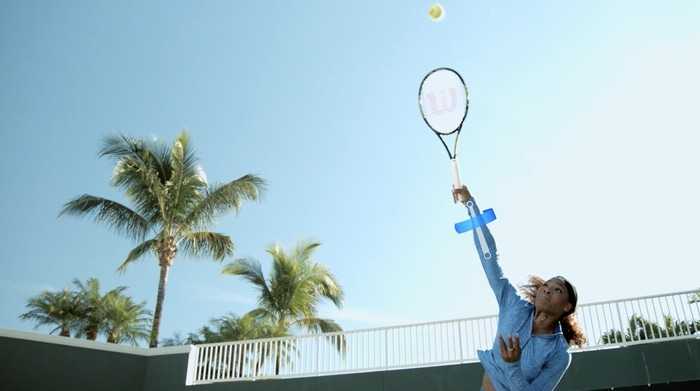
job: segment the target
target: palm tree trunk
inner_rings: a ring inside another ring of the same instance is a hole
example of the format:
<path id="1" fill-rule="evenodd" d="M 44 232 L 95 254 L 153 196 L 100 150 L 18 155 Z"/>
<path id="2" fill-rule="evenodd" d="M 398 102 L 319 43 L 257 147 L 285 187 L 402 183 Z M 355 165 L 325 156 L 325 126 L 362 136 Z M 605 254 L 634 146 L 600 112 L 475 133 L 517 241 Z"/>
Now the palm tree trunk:
<path id="1" fill-rule="evenodd" d="M 70 331 L 68 327 L 64 326 L 63 326 L 59 335 L 62 336 L 66 337 L 70 337 Z"/>
<path id="2" fill-rule="evenodd" d="M 165 293 L 165 291 L 169 269 L 169 262 L 161 262 L 160 269 L 159 287 L 157 293 L 157 300 L 154 315 L 151 334 L 150 335 L 150 340 L 149 347 L 154 348 L 158 346 L 158 339 L 159 329 Z"/>

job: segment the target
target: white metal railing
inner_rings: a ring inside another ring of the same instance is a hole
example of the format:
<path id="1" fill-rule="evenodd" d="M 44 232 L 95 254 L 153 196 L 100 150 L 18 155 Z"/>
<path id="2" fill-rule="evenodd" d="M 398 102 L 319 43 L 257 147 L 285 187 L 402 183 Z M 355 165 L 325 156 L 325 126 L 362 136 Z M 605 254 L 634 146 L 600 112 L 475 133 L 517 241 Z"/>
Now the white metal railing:
<path id="1" fill-rule="evenodd" d="M 603 301 L 580 306 L 577 310 L 577 318 L 584 330 L 589 341 L 585 349 L 592 349 L 612 345 L 624 345 L 642 342 L 682 337 L 693 335 L 700 335 L 700 302 L 693 302 L 700 292 L 699 290 L 653 295 L 619 300 Z"/>
<path id="2" fill-rule="evenodd" d="M 187 378 L 188 385 L 216 382 L 325 375 L 451 364 L 477 361 L 476 349 L 490 349 L 496 336 L 497 315 L 352 331 L 210 344 L 192 345 L 189 355 Z M 683 337 L 700 334 L 700 303 L 690 303 L 697 291 L 680 292 L 593 303 L 577 306 L 577 317 L 589 341 L 584 350 Z M 675 323 L 667 324 L 668 315 Z"/>

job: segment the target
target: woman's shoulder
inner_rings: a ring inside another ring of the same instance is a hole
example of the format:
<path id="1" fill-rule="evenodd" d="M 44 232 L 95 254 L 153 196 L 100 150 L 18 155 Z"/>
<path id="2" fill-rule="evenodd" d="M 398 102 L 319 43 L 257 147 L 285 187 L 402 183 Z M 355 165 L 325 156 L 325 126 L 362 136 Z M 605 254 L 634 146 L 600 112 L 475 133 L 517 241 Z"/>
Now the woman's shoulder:
<path id="1" fill-rule="evenodd" d="M 523 319 L 528 318 L 534 309 L 534 305 L 529 302 L 518 295 L 514 295 L 508 303 L 506 307 L 506 311 L 512 314 L 511 316 L 516 316 Z"/>
<path id="2" fill-rule="evenodd" d="M 571 361 L 571 355 L 567 347 L 566 341 L 563 341 L 563 343 L 556 343 L 554 347 L 550 350 L 546 357 L 547 365 L 550 366 L 557 367 L 561 366 L 568 367 Z"/>
<path id="3" fill-rule="evenodd" d="M 527 313 L 531 312 L 534 308 L 534 305 L 530 302 L 521 296 L 516 294 L 512 304 L 512 308 L 513 307 L 519 310 Z"/>
<path id="4" fill-rule="evenodd" d="M 555 349 L 553 349 L 553 354 L 562 358 L 566 358 L 570 360 L 571 354 L 569 350 L 569 345 L 565 338 L 561 333 L 557 339 L 557 343 Z"/>

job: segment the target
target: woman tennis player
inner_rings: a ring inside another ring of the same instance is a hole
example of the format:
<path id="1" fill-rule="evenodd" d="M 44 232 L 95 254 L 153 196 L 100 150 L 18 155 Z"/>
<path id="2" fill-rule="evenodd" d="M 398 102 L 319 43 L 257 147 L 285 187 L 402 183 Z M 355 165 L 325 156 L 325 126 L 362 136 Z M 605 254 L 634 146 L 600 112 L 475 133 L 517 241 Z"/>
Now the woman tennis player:
<path id="1" fill-rule="evenodd" d="M 505 278 L 498 262 L 495 242 L 485 223 L 474 228 L 474 237 L 476 248 L 489 283 L 496 297 L 499 307 L 497 334 L 491 350 L 478 350 L 477 354 L 485 372 L 480 391 L 551 391 L 557 386 L 571 363 L 571 356 L 567 349 L 571 345 L 583 346 L 586 339 L 575 317 L 577 298 L 576 288 L 562 276 L 554 277 L 546 281 L 539 277 L 531 276 L 529 280 L 530 284 L 519 288 L 525 298 L 521 298 L 509 281 Z M 481 219 L 480 211 L 466 186 L 453 191 L 454 200 L 467 200 L 465 204 L 472 219 Z"/>

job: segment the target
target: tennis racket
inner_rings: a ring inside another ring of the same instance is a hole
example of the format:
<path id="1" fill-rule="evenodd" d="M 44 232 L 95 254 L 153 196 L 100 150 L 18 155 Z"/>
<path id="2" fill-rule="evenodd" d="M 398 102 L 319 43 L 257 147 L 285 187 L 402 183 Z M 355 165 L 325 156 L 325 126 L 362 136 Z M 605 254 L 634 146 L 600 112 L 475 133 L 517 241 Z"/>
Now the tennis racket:
<path id="1" fill-rule="evenodd" d="M 462 188 L 457 157 L 457 149 L 459 137 L 469 107 L 468 91 L 463 79 L 456 71 L 450 68 L 442 67 L 429 72 L 423 79 L 420 85 L 418 98 L 421 115 L 428 126 L 435 133 L 442 143 L 452 163 L 453 183 L 454 189 Z M 492 209 L 487 209 L 483 213 L 462 222 L 455 224 L 455 230 L 460 234 L 495 220 L 496 216 Z M 468 207 L 471 216 L 472 212 L 473 202 L 466 199 L 461 193 L 457 195 L 461 203 Z M 454 143 L 451 151 L 444 139 L 449 135 L 454 135 Z M 478 232 L 479 239 L 483 239 L 483 233 Z M 488 251 L 485 258 L 490 258 Z"/>
<path id="2" fill-rule="evenodd" d="M 418 99 L 421 114 L 425 122 L 441 141 L 452 163 L 453 185 L 455 189 L 462 188 L 457 157 L 457 147 L 460 132 L 468 111 L 468 90 L 461 76 L 453 69 L 442 67 L 429 72 L 423 79 L 420 85 Z M 444 139 L 454 134 L 454 143 L 451 151 Z M 460 196 L 459 201 L 463 203 L 467 201 Z"/>

